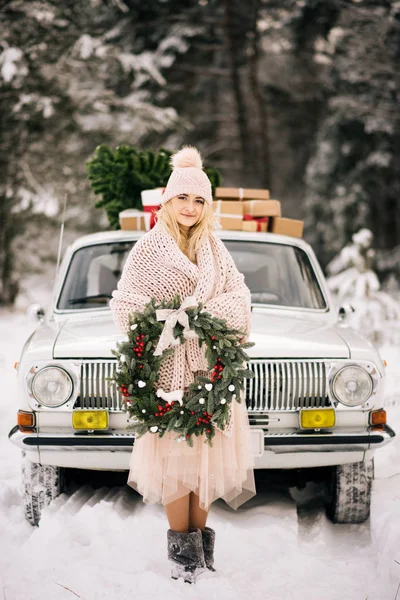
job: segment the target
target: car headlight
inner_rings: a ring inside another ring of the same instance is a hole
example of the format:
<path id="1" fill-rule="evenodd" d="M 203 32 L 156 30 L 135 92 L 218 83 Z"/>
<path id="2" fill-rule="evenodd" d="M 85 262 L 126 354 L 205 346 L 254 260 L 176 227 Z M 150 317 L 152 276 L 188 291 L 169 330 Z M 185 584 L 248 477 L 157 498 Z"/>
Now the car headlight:
<path id="1" fill-rule="evenodd" d="M 32 392 L 37 401 L 48 407 L 58 407 L 65 403 L 71 396 L 73 388 L 73 383 L 69 374 L 63 369 L 59 367 L 45 367 L 36 373 L 32 381 Z"/>
<path id="2" fill-rule="evenodd" d="M 373 382 L 371 377 L 367 371 L 359 366 L 351 365 L 340 369 L 335 375 L 332 382 L 332 391 L 337 400 L 343 404 L 349 406 L 355 406 L 360 405 L 367 401 L 371 395 L 373 390 Z"/>

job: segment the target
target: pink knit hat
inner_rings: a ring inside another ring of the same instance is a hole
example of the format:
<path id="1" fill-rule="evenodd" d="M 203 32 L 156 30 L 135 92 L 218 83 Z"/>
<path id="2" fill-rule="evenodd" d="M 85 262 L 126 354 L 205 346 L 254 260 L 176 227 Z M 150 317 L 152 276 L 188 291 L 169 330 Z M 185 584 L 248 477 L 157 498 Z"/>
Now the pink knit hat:
<path id="1" fill-rule="evenodd" d="M 161 206 L 176 195 L 183 194 L 195 194 L 202 197 L 207 203 L 212 204 L 212 192 L 211 183 L 207 175 L 202 169 L 202 161 L 201 156 L 196 148 L 189 146 L 184 146 L 181 150 L 175 153 L 171 158 L 171 163 L 173 170 L 170 176 L 166 187 L 161 199 Z"/>

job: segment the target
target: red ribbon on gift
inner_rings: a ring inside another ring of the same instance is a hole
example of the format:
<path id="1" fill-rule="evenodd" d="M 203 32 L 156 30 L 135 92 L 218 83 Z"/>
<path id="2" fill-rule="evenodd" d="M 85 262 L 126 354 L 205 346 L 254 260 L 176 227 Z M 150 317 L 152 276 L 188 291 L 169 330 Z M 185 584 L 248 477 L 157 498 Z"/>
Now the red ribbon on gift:
<path id="1" fill-rule="evenodd" d="M 149 225 L 151 230 L 153 228 L 156 222 L 156 215 L 157 211 L 162 207 L 159 205 L 149 205 L 143 207 L 144 212 L 150 213 L 150 223 Z"/>
<path id="2" fill-rule="evenodd" d="M 146 207 L 143 209 L 147 212 L 151 212 L 150 223 L 150 229 L 152 229 L 156 223 L 157 221 L 156 214 L 159 209 L 160 211 L 160 209 L 162 205 L 160 204 L 161 205 L 151 206 Z M 165 186 L 162 190 L 162 194 L 163 194 L 165 190 Z"/>
<path id="3" fill-rule="evenodd" d="M 248 214 L 244 214 L 243 216 L 243 220 L 246 221 L 255 221 L 257 224 L 257 231 L 261 231 L 261 223 L 268 223 L 269 217 L 256 217 L 252 215 Z"/>
<path id="4" fill-rule="evenodd" d="M 161 207 L 160 200 L 161 202 L 161 196 L 164 192 L 165 188 L 159 189 L 160 188 L 152 190 L 145 190 L 142 194 L 142 199 L 143 211 L 146 213 L 150 213 L 148 225 L 151 230 L 157 222 L 156 213 Z"/>

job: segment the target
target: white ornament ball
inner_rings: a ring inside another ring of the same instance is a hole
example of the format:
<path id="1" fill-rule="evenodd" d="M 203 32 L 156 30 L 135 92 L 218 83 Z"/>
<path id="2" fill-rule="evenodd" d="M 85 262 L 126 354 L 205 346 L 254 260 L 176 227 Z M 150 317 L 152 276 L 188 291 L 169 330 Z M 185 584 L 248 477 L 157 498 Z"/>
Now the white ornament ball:
<path id="1" fill-rule="evenodd" d="M 140 380 L 138 382 L 138 387 L 141 388 L 145 387 L 146 385 L 146 383 L 144 381 Z"/>
<path id="2" fill-rule="evenodd" d="M 217 349 L 217 345 L 216 347 L 214 344 L 213 349 Z"/>
<path id="3" fill-rule="evenodd" d="M 231 392 L 233 392 L 235 390 L 235 386 L 232 384 L 228 386 L 228 390 Z"/>
<path id="4" fill-rule="evenodd" d="M 198 389 L 202 389 L 202 386 L 200 385 L 198 385 Z"/>
<path id="5" fill-rule="evenodd" d="M 146 409 L 142 409 L 142 413 L 146 413 Z"/>
<path id="6" fill-rule="evenodd" d="M 210 383 L 206 383 L 208 384 L 205 384 L 205 388 L 207 391 L 211 391 L 211 390 L 213 387 L 214 386 Z"/>
<path id="7" fill-rule="evenodd" d="M 138 325 L 136 324 L 132 324 L 130 327 L 130 328 L 132 331 L 136 329 Z"/>
<path id="8" fill-rule="evenodd" d="M 184 411 L 182 410 L 181 409 L 180 414 L 184 414 Z"/>
<path id="9" fill-rule="evenodd" d="M 200 398 L 199 401 L 200 404 L 204 404 L 205 403 L 205 399 L 204 398 Z"/>
<path id="10" fill-rule="evenodd" d="M 150 429 L 151 432 L 156 433 L 158 430 L 158 426 L 151 426 Z"/>
<path id="11" fill-rule="evenodd" d="M 226 399 L 224 398 L 223 397 L 220 401 L 220 404 L 225 404 L 226 403 Z"/>

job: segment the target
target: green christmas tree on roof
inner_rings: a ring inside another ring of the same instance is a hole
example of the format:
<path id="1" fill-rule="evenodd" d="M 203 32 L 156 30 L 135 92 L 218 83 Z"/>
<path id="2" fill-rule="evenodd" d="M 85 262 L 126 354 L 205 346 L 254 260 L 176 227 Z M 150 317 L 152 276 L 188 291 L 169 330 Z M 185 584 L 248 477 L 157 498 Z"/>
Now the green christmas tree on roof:
<path id="1" fill-rule="evenodd" d="M 94 205 L 98 208 L 105 208 L 112 229 L 119 229 L 119 213 L 124 210 L 130 208 L 142 210 L 141 191 L 161 187 L 165 187 L 171 172 L 170 159 L 173 152 L 163 148 L 155 152 L 148 150 L 141 150 L 135 147 L 127 145 L 118 146 L 115 150 L 106 145 L 101 145 L 96 148 L 93 156 L 86 164 L 86 169 L 91 187 L 95 195 L 100 197 Z M 212 184 L 213 195 L 216 187 L 220 185 L 221 179 L 220 173 L 212 167 L 204 169 Z"/>

